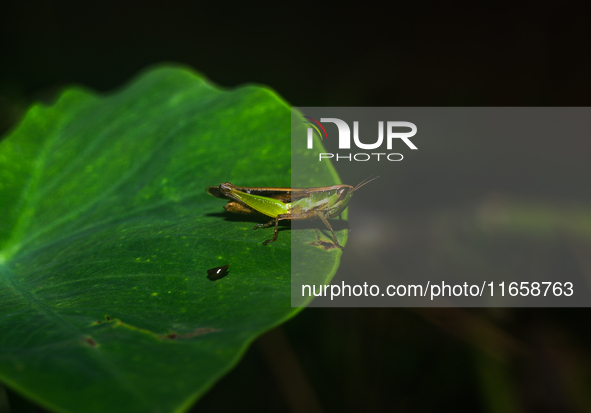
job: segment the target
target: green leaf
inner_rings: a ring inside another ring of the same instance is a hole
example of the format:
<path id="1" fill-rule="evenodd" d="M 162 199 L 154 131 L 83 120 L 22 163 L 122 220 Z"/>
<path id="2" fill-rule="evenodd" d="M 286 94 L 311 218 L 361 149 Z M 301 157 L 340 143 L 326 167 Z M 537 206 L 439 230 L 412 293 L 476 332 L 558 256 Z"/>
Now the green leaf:
<path id="1" fill-rule="evenodd" d="M 259 220 L 244 216 L 233 217 L 222 209 L 224 201 L 205 194 L 205 186 L 228 182 L 244 186 L 290 186 L 290 108 L 275 94 L 266 88 L 249 86 L 229 91 L 219 90 L 188 69 L 163 67 L 150 70 L 119 92 L 102 97 L 79 88 L 67 89 L 53 106 L 34 105 L 17 129 L 0 143 L 0 378 L 8 386 L 52 410 L 75 412 L 184 411 L 238 361 L 250 343 L 263 332 L 293 317 L 300 309 L 290 307 L 291 230 L 281 229 L 277 241 L 265 247 L 261 243 L 272 236 L 272 228 L 252 230 Z M 342 252 L 307 246 L 310 255 L 324 257 L 320 265 L 311 261 L 304 271 L 325 283 L 336 270 Z M 324 163 L 320 171 L 317 164 L 309 183 L 319 186 L 339 180 L 331 166 Z M 217 281 L 208 280 L 206 270 L 229 263 L 229 275 Z M 314 230 L 298 231 L 298 239 L 315 238 Z"/>

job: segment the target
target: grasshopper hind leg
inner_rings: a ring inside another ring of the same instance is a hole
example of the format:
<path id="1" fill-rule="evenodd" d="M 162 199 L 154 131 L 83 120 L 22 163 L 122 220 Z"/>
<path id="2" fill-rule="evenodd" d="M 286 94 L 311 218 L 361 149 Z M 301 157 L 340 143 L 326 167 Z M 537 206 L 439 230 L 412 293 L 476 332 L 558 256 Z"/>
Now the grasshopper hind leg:
<path id="1" fill-rule="evenodd" d="M 274 224 L 276 224 L 277 219 L 275 218 L 270 221 L 264 224 L 256 224 L 253 229 L 264 228 L 266 228 Z"/>
<path id="2" fill-rule="evenodd" d="M 275 218 L 264 224 L 259 224 L 255 225 L 254 229 L 261 228 L 266 228 L 272 225 L 274 225 L 274 233 L 273 238 L 270 239 L 263 242 L 265 246 L 269 243 L 273 242 L 277 239 L 278 235 L 278 224 L 279 220 L 284 219 L 288 219 L 288 214 L 280 214 Z"/>
<path id="3" fill-rule="evenodd" d="M 273 238 L 265 241 L 262 244 L 266 246 L 268 243 L 273 242 L 277 239 L 278 235 L 278 224 L 279 218 L 275 218 L 264 224 L 259 224 L 255 225 L 253 229 L 255 230 L 259 228 L 266 228 L 274 224 L 275 225 Z"/>

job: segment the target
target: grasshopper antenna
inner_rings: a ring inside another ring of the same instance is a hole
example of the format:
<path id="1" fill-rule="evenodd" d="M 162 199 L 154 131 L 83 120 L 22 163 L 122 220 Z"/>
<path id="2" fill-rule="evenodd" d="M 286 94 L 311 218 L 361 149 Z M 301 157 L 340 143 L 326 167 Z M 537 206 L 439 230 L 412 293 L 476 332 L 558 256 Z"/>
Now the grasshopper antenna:
<path id="1" fill-rule="evenodd" d="M 380 177 L 381 176 L 373 176 L 373 175 L 365 179 L 357 185 L 354 189 L 354 191 L 358 190 L 358 189 L 376 179 Z"/>

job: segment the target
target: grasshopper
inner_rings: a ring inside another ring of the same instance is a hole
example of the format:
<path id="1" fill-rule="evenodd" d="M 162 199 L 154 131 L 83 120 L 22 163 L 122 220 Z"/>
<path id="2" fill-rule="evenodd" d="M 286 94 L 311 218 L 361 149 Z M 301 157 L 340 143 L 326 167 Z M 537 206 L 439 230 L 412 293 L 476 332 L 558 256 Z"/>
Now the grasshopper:
<path id="1" fill-rule="evenodd" d="M 274 233 L 273 238 L 263 242 L 263 246 L 276 240 L 278 236 L 278 224 L 280 220 L 309 220 L 320 218 L 332 234 L 334 243 L 338 248 L 343 249 L 340 245 L 328 219 L 341 215 L 350 202 L 354 192 L 380 176 L 366 178 L 355 187 L 348 185 L 337 185 L 324 187 L 306 188 L 249 187 L 238 187 L 228 182 L 215 186 L 210 186 L 205 189 L 212 196 L 230 200 L 224 208 L 227 212 L 247 214 L 258 212 L 273 218 L 268 223 L 255 225 L 254 229 L 268 227 L 274 224 Z"/>

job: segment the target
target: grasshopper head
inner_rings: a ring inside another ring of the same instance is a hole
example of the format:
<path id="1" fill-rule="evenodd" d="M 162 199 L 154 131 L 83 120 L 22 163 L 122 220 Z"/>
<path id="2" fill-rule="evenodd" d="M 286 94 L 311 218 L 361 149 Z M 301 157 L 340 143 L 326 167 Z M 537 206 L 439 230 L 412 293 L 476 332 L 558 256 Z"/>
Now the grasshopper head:
<path id="1" fill-rule="evenodd" d="M 350 201 L 354 193 L 355 188 L 349 185 L 340 185 L 336 190 L 335 194 L 331 200 L 334 205 L 347 205 Z"/>
<path id="2" fill-rule="evenodd" d="M 339 185 L 334 193 L 334 195 L 330 197 L 328 206 L 329 212 L 328 216 L 333 217 L 340 214 L 348 205 L 355 191 L 357 190 L 366 184 L 378 178 L 379 176 L 374 177 L 370 177 L 364 180 L 355 187 L 348 185 Z"/>

